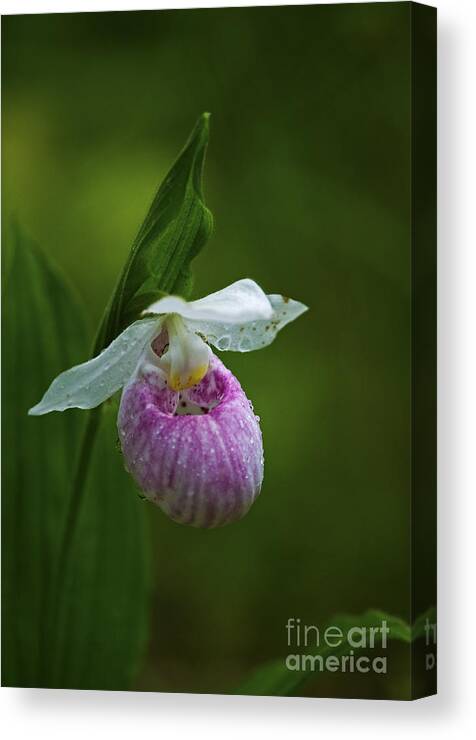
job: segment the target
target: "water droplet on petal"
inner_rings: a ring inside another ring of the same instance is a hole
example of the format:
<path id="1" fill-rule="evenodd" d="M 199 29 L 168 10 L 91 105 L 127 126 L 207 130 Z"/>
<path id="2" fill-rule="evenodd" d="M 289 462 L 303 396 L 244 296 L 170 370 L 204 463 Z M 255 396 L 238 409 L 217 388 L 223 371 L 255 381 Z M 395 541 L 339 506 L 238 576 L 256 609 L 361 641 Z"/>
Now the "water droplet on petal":
<path id="1" fill-rule="evenodd" d="M 239 346 L 241 351 L 246 351 L 251 350 L 252 345 L 250 339 L 247 337 L 243 337 L 240 342 Z"/>
<path id="2" fill-rule="evenodd" d="M 218 341 L 217 342 L 217 347 L 221 350 L 226 350 L 229 348 L 231 341 L 230 337 L 227 335 L 223 335 L 225 336 L 220 337 Z"/>

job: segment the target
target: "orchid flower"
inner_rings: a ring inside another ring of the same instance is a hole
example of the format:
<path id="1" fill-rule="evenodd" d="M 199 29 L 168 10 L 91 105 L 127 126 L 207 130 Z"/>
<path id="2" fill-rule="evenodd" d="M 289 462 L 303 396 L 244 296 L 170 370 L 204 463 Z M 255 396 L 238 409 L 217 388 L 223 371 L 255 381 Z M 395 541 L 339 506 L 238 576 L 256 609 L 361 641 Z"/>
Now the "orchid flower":
<path id="1" fill-rule="evenodd" d="M 118 417 L 118 431 L 126 468 L 147 497 L 176 521 L 198 527 L 220 526 L 243 517 L 261 490 L 263 477 L 263 447 L 259 420 L 238 381 L 211 350 L 210 345 L 220 350 L 246 352 L 261 348 L 271 343 L 280 329 L 308 309 L 303 304 L 279 295 L 266 295 L 255 281 L 242 279 L 221 290 L 190 303 L 177 296 L 165 296 L 147 308 L 143 318 L 130 325 L 97 357 L 63 372 L 54 380 L 41 401 L 29 411 L 29 415 L 40 415 L 73 407 L 87 409 L 95 407 L 123 388 Z"/>

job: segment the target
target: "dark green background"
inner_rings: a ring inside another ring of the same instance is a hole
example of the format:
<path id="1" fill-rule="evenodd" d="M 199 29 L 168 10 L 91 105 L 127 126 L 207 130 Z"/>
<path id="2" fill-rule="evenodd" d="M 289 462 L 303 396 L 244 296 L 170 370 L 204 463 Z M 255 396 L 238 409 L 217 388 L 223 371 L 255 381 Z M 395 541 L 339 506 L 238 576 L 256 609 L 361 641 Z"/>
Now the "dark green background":
<path id="1" fill-rule="evenodd" d="M 216 221 L 215 234 L 194 265 L 196 297 L 248 275 L 270 292 L 282 292 L 309 304 L 309 312 L 284 331 L 270 348 L 246 356 L 224 354 L 223 359 L 236 373 L 262 419 L 266 466 L 262 495 L 244 521 L 217 531 L 197 531 L 175 525 L 151 506 L 149 515 L 155 544 L 156 583 L 149 653 L 137 687 L 146 689 L 228 691 L 260 661 L 286 653 L 285 623 L 290 615 L 320 626 L 337 611 L 358 612 L 373 606 L 410 619 L 410 102 L 410 4 L 388 4 L 27 16 L 3 18 L 3 172 L 4 214 L 16 214 L 43 248 L 61 265 L 89 308 L 92 335 L 151 197 L 202 110 L 211 111 L 211 137 L 205 173 L 205 195 Z M 405 692 L 407 654 L 402 647 L 395 656 L 390 680 L 369 676 L 356 679 L 328 674 L 309 686 L 310 694 L 399 696 Z"/>

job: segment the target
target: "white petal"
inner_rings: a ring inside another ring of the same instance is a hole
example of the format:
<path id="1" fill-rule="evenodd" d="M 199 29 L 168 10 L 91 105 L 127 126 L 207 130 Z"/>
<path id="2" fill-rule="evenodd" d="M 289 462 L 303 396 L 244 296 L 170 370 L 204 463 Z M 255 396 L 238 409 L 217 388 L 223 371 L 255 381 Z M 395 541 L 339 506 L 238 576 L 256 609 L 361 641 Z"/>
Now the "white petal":
<path id="1" fill-rule="evenodd" d="M 250 321 L 237 324 L 223 321 L 206 321 L 187 319 L 186 323 L 189 328 L 204 335 L 208 342 L 220 350 L 226 350 L 246 352 L 259 349 L 270 344 L 274 339 L 278 331 L 295 319 L 307 310 L 307 306 L 299 302 L 277 295 L 266 296 L 273 308 L 271 318 L 264 320 Z"/>
<path id="2" fill-rule="evenodd" d="M 221 290 L 195 301 L 187 302 L 178 297 L 170 296 L 161 299 L 150 306 L 144 313 L 154 313 L 158 314 L 171 313 L 176 313 L 187 319 L 233 323 L 240 323 L 262 319 L 269 319 L 272 315 L 272 308 L 266 295 L 257 283 L 249 279 L 241 279 Z"/>
<path id="3" fill-rule="evenodd" d="M 171 295 L 160 299 L 152 304 L 145 310 L 141 313 L 146 314 L 159 314 L 157 315 L 175 313 L 184 316 L 190 303 L 180 297 Z"/>
<path id="4" fill-rule="evenodd" d="M 111 396 L 130 379 L 146 346 L 160 330 L 161 322 L 156 319 L 146 319 L 135 322 L 124 331 L 105 349 L 96 357 L 89 361 L 71 368 L 56 377 L 40 402 L 28 411 L 29 415 L 40 415 L 73 407 L 85 409 L 97 406 Z"/>

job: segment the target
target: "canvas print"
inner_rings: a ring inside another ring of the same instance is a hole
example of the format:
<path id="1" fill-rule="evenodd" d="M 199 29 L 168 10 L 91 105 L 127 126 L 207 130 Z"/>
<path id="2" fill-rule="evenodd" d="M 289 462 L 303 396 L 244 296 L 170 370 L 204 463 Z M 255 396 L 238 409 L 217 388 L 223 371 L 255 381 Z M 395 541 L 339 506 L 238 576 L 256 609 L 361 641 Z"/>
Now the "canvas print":
<path id="1" fill-rule="evenodd" d="M 9 16 L 2 21 L 3 186 L 2 567 L 2 682 L 6 686 L 349 698 L 414 699 L 436 692 L 436 455 L 435 10 L 427 6 L 398 2 L 352 4 Z"/>

